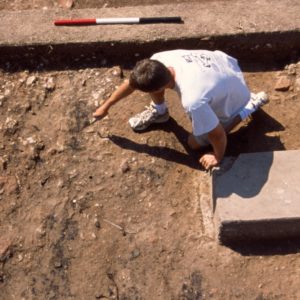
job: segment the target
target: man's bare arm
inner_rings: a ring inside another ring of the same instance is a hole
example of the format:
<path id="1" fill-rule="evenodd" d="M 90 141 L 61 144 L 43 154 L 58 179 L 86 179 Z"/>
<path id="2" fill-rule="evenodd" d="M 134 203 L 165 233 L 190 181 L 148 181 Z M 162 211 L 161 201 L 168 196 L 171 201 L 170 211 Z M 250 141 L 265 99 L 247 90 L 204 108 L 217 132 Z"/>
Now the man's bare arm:
<path id="1" fill-rule="evenodd" d="M 115 104 L 122 99 L 130 95 L 135 89 L 130 86 L 129 82 L 130 81 L 126 79 L 112 94 L 93 114 L 93 117 L 97 118 L 101 118 L 107 115 L 109 110 L 111 106 Z"/>
<path id="2" fill-rule="evenodd" d="M 224 129 L 222 125 L 219 123 L 217 127 L 210 132 L 208 133 L 208 137 L 209 141 L 213 148 L 213 153 L 203 155 L 199 160 L 201 164 L 206 168 L 204 169 L 209 169 L 219 164 L 223 158 L 224 156 L 227 144 L 227 137 Z"/>

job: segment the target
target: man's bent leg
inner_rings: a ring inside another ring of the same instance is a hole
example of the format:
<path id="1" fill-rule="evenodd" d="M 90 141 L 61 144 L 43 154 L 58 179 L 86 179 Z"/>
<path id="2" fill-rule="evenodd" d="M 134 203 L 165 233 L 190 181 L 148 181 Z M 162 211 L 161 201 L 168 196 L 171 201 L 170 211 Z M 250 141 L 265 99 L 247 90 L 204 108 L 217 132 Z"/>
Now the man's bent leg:
<path id="1" fill-rule="evenodd" d="M 224 123 L 222 123 L 224 129 L 226 133 L 228 133 L 241 122 L 244 120 L 261 107 L 267 103 L 268 103 L 268 96 L 265 92 L 261 92 L 256 94 L 252 93 L 249 102 L 242 109 L 238 114 L 228 121 Z"/>
<path id="2" fill-rule="evenodd" d="M 241 115 L 238 115 L 234 117 L 227 122 L 226 123 L 222 123 L 222 125 L 226 133 L 228 133 L 239 124 L 242 120 L 240 116 Z"/>
<path id="3" fill-rule="evenodd" d="M 164 94 L 165 94 L 165 90 L 161 90 L 156 92 L 150 93 L 150 96 L 152 100 L 156 105 L 160 105 L 164 103 L 165 103 L 165 99 Z"/>
<path id="4" fill-rule="evenodd" d="M 260 92 L 256 94 L 252 93 L 251 94 L 250 99 L 243 109 L 239 113 L 241 120 L 244 120 L 257 110 L 264 105 L 269 102 L 268 95 L 264 92 Z"/>

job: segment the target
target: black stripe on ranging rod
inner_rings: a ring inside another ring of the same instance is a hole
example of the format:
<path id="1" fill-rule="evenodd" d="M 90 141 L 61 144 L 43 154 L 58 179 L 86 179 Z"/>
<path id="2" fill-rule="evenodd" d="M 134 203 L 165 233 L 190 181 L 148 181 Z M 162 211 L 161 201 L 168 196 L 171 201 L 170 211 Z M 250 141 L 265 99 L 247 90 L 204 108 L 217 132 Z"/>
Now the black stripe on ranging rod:
<path id="1" fill-rule="evenodd" d="M 143 24 L 160 23 L 183 23 L 181 17 L 147 17 L 143 18 L 139 18 L 139 23 Z"/>
<path id="2" fill-rule="evenodd" d="M 55 20 L 54 23 L 57 26 L 73 26 L 94 25 L 100 25 L 123 24 L 143 24 L 166 23 L 183 23 L 181 17 L 146 17 L 142 18 L 134 17 L 125 17 L 121 18 L 100 18 L 78 19 L 71 19 Z"/>

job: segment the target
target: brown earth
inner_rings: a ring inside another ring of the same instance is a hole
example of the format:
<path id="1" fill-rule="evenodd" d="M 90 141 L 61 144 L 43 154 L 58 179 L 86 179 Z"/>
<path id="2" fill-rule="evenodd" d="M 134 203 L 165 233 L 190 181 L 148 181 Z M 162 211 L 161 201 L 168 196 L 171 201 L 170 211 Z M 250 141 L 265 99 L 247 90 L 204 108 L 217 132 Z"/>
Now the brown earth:
<path id="1" fill-rule="evenodd" d="M 202 215 L 199 199 L 203 201 L 208 197 L 209 175 L 199 169 L 195 155 L 187 155 L 186 138 L 190 125 L 175 95 L 170 92 L 167 97 L 173 119 L 167 124 L 141 134 L 131 133 L 126 120 L 145 106 L 149 98 L 138 92 L 113 108 L 109 117 L 100 123 L 84 128 L 96 104 L 121 82 L 119 67 L 111 69 L 89 69 L 41 72 L 1 72 L 1 179 L 0 213 L 1 217 L 1 299 L 91 299 L 104 297 L 111 299 L 297 299 L 299 295 L 299 247 L 288 241 L 260 249 L 256 247 L 236 251 L 217 245 L 209 217 Z M 252 90 L 265 90 L 271 94 L 271 102 L 237 133 L 231 135 L 228 154 L 235 155 L 242 152 L 255 151 L 299 149 L 299 94 L 294 83 L 287 92 L 274 92 L 274 86 L 278 76 L 287 71 L 246 72 L 246 77 Z M 293 81 L 300 76 L 291 75 Z"/>
<path id="2" fill-rule="evenodd" d="M 154 127 L 142 134 L 132 132 L 127 123 L 128 118 L 140 111 L 149 103 L 149 97 L 137 92 L 111 109 L 110 115 L 101 122 L 85 127 L 95 107 L 123 80 L 120 68 L 88 68 L 46 71 L 41 65 L 30 71 L 22 70 L 11 72 L 6 65 L 0 72 L 0 300 L 19 299 L 189 299 L 300 299 L 299 281 L 300 275 L 300 244 L 289 240 L 268 244 L 253 244 L 229 248 L 218 245 L 207 205 L 209 194 L 209 175 L 199 168 L 197 161 L 198 153 L 192 153 L 187 149 L 186 140 L 190 125 L 175 94 L 171 92 L 167 94 L 172 119 L 166 124 Z M 230 135 L 227 155 L 236 156 L 240 153 L 249 152 L 299 149 L 300 75 L 300 63 L 286 62 L 287 67 L 242 64 L 248 84 L 253 91 L 266 90 L 270 96 L 270 103 L 254 115 L 253 120 Z M 2 1 L 0 7 L 8 9 L 42 7 L 55 1 L 36 1 L 26 5 L 26 1 Z M 282 92 L 274 90 L 280 77 L 289 79 L 281 85 Z M 124 70 L 127 77 L 129 70 Z"/>

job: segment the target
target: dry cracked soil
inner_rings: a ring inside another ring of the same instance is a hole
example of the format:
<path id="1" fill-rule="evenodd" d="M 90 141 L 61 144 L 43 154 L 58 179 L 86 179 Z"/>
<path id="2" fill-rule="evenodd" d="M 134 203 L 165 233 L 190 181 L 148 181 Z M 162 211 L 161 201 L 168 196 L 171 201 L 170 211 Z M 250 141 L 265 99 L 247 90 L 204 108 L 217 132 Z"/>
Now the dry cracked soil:
<path id="1" fill-rule="evenodd" d="M 39 65 L 30 70 L 13 68 L 8 64 L 0 68 L 0 300 L 24 299 L 150 299 L 194 300 L 199 299 L 246 299 L 261 300 L 282 299 L 295 300 L 300 299 L 299 281 L 300 271 L 300 243 L 288 240 L 266 244 L 251 244 L 246 246 L 225 247 L 218 244 L 208 205 L 210 176 L 200 168 L 197 162 L 198 153 L 189 151 L 186 142 L 190 125 L 175 94 L 168 92 L 167 97 L 172 117 L 167 124 L 156 126 L 141 134 L 131 132 L 127 122 L 128 118 L 140 111 L 150 102 L 148 96 L 137 92 L 112 108 L 108 117 L 92 126 L 86 126 L 95 107 L 113 91 L 129 73 L 129 69 L 123 69 L 118 66 L 108 67 L 103 60 L 98 66 L 69 69 L 48 70 Z M 242 64 L 247 82 L 253 92 L 264 90 L 270 94 L 270 102 L 248 122 L 243 124 L 229 136 L 229 145 L 226 155 L 236 157 L 239 153 L 299 149 L 300 113 L 300 62 L 290 61 L 283 65 L 266 66 Z M 0 9 L 20 9 L 50 7 L 55 1 L 17 1 L 1 1 Z M 80 8 L 97 1 L 75 1 L 75 7 Z M 145 4 L 146 1 L 128 1 L 129 4 Z M 114 1 L 99 1 L 99 7 Z"/>

